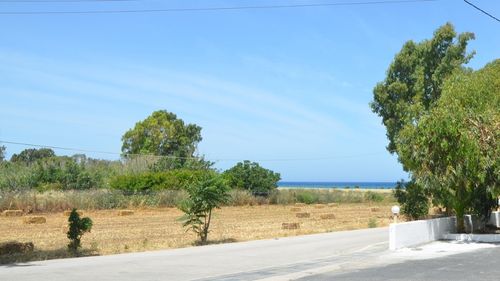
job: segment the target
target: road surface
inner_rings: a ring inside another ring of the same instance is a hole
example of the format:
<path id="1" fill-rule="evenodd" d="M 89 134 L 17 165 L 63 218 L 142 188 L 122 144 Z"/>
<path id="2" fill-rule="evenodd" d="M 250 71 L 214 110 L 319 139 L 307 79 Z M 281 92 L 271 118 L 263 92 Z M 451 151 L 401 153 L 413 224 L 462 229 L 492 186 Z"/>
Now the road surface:
<path id="1" fill-rule="evenodd" d="M 431 280 L 435 281 L 462 280 L 487 281 L 495 281 L 500 280 L 500 268 L 497 263 L 500 259 L 500 248 L 498 244 L 491 247 L 486 247 L 479 249 L 432 259 L 414 260 L 408 260 L 403 262 L 387 265 L 374 267 L 342 273 L 335 271 L 304 277 L 297 280 L 304 281 L 328 281 L 332 280 L 339 281 L 359 281 L 363 280 L 378 281 L 426 281 Z"/>
<path id="2" fill-rule="evenodd" d="M 295 274 L 299 274 L 310 269 L 321 267 L 329 267 L 342 264 L 358 264 L 368 257 L 374 257 L 387 251 L 388 243 L 388 228 L 376 228 L 370 229 L 319 234 L 276 239 L 204 246 L 179 249 L 105 256 L 64 259 L 0 266 L 0 281 L 38 281 L 42 280 L 61 281 L 118 280 L 122 281 L 139 280 L 167 280 L 171 281 L 180 280 L 247 280 L 272 279 Z"/>

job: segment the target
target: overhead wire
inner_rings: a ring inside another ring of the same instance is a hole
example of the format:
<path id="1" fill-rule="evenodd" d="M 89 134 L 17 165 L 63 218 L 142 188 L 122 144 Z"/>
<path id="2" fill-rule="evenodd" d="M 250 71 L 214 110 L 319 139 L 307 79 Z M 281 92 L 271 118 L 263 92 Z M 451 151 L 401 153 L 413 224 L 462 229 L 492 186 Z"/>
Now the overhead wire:
<path id="1" fill-rule="evenodd" d="M 84 10 L 62 11 L 4 11 L 0 12 L 0 15 L 34 15 L 57 14 L 108 14 L 131 13 L 148 13 L 171 12 L 191 12 L 214 11 L 248 10 L 271 9 L 307 8 L 318 7 L 345 6 L 375 5 L 398 4 L 402 4 L 426 2 L 436 2 L 441 0 L 382 0 L 380 1 L 370 1 L 348 2 L 336 2 L 330 3 L 326 2 L 320 3 L 292 4 L 264 5 L 231 6 L 188 8 L 138 9 L 106 10 Z"/>
<path id="2" fill-rule="evenodd" d="M 162 158 L 175 159 L 200 159 L 203 157 L 185 157 L 166 155 L 145 154 L 129 153 L 123 154 L 123 153 L 95 150 L 84 149 L 78 148 L 73 148 L 49 145 L 28 143 L 22 142 L 17 142 L 2 140 L 0 140 L 0 143 L 16 145 L 20 145 L 29 147 L 48 148 L 59 150 L 79 152 L 88 153 L 93 153 L 102 154 L 124 156 L 122 155 L 131 156 L 141 156 Z M 263 162 L 277 162 L 300 161 L 314 161 L 327 160 L 342 159 L 362 157 L 370 156 L 375 155 L 381 155 L 381 153 L 363 153 L 365 154 L 347 155 L 329 156 L 321 157 L 299 158 L 279 158 L 257 159 L 252 159 L 252 161 Z M 247 159 L 235 158 L 218 158 L 214 159 L 208 159 L 217 162 L 222 161 L 242 161 Z"/>
<path id="3" fill-rule="evenodd" d="M 476 9 L 490 17 L 499 22 L 500 22 L 500 19 L 487 12 L 474 4 L 466 0 L 464 0 L 464 2 Z"/>

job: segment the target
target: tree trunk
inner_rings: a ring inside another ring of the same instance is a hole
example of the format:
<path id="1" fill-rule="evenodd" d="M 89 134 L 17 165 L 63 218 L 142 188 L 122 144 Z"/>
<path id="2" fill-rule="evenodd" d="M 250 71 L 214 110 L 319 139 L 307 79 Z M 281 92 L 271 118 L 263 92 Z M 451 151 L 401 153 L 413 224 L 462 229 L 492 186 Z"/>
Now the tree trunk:
<path id="1" fill-rule="evenodd" d="M 465 216 L 465 199 L 466 201 L 465 194 L 465 190 L 464 186 L 459 186 L 461 187 L 458 187 L 455 205 L 456 222 L 457 228 L 457 233 L 465 233 L 464 214 Z"/>

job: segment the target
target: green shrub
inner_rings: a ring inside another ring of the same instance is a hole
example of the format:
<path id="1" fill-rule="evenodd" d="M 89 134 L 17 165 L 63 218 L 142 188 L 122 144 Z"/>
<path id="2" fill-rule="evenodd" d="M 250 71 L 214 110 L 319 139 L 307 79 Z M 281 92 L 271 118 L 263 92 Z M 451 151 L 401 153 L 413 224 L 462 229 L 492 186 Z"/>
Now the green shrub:
<path id="1" fill-rule="evenodd" d="M 277 188 L 277 182 L 281 179 L 280 174 L 264 168 L 257 163 L 248 161 L 247 160 L 236 164 L 236 165 L 230 169 L 225 171 L 223 175 L 230 187 L 234 189 L 242 189 L 251 191 L 253 193 L 263 193 L 267 194 L 271 191 Z"/>
<path id="2" fill-rule="evenodd" d="M 204 170 L 193 170 L 182 169 L 178 170 L 174 170 L 162 172 L 149 172 L 138 174 L 119 175 L 111 179 L 109 184 L 111 188 L 131 192 L 136 192 L 166 190 L 185 190 L 192 184 L 197 182 L 208 174 L 213 173 L 212 171 Z"/>
<path id="3" fill-rule="evenodd" d="M 412 179 L 412 181 L 405 183 L 404 181 L 398 182 L 395 190 L 394 191 L 394 196 L 398 202 L 401 206 L 401 211 L 408 219 L 415 220 L 423 218 L 428 215 L 429 205 L 429 200 L 424 188 L 416 183 Z"/>
<path id="4" fill-rule="evenodd" d="M 378 226 L 377 221 L 375 218 L 370 218 L 368 222 L 368 228 L 376 228 Z"/>
<path id="5" fill-rule="evenodd" d="M 309 191 L 305 191 L 301 190 L 303 191 L 298 191 L 296 194 L 296 198 L 297 202 L 308 204 L 319 203 L 319 197 L 317 193 Z"/>
<path id="6" fill-rule="evenodd" d="M 367 191 L 364 196 L 366 201 L 375 202 L 382 202 L 384 200 L 384 196 L 382 194 L 375 192 L 371 191 Z"/>
<path id="7" fill-rule="evenodd" d="M 83 234 L 90 231 L 92 227 L 93 223 L 91 219 L 87 217 L 81 218 L 79 214 L 75 208 L 73 208 L 70 214 L 68 219 L 69 227 L 67 234 L 68 239 L 70 239 L 70 243 L 68 245 L 68 250 L 76 252 L 81 246 L 81 238 Z"/>

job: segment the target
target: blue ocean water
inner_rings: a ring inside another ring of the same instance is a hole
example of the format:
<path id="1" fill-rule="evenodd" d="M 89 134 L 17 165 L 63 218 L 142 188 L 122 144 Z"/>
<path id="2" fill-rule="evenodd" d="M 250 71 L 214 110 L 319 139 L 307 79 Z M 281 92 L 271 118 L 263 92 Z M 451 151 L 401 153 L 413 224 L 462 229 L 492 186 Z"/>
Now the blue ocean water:
<path id="1" fill-rule="evenodd" d="M 349 187 L 350 188 L 371 189 L 392 189 L 396 187 L 396 182 L 299 182 L 283 181 L 278 182 L 278 187 L 297 188 L 345 188 Z"/>

